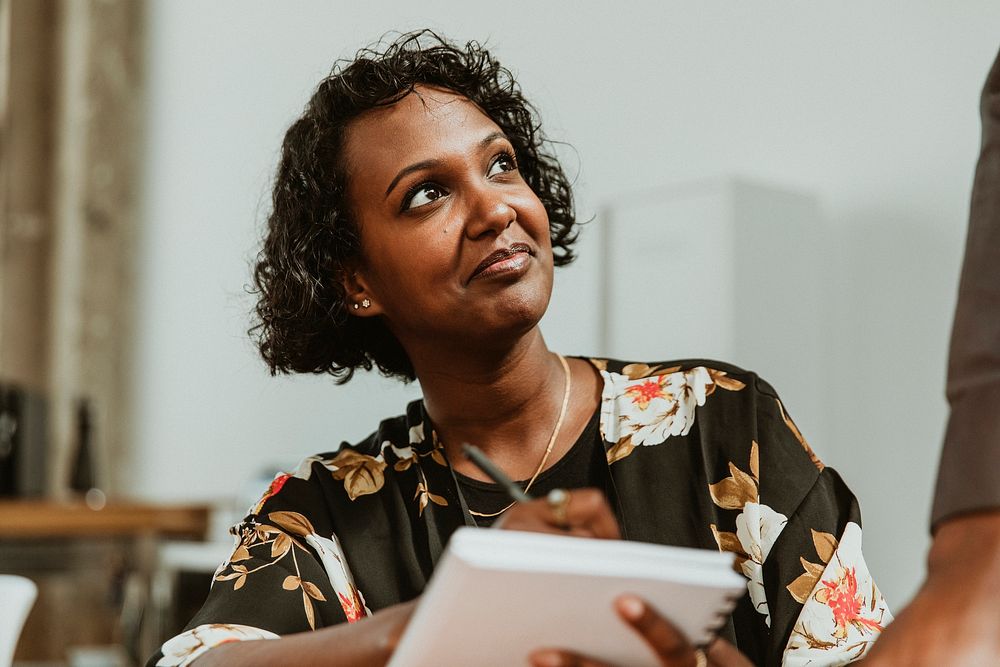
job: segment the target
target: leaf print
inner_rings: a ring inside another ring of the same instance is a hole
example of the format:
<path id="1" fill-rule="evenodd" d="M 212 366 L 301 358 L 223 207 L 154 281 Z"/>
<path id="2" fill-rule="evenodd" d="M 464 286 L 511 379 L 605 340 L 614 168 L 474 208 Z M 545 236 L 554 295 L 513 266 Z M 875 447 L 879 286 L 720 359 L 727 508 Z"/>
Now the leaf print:
<path id="1" fill-rule="evenodd" d="M 824 571 L 824 566 L 815 564 L 800 557 L 800 562 L 804 569 L 804 573 L 800 575 L 790 584 L 786 588 L 795 600 L 802 604 L 804 604 L 811 594 Z"/>
<path id="2" fill-rule="evenodd" d="M 284 511 L 277 511 L 268 514 L 268 519 L 286 530 L 303 537 L 315 532 L 312 525 L 306 517 L 298 512 Z"/>
<path id="3" fill-rule="evenodd" d="M 635 447 L 631 441 L 631 435 L 629 435 L 619 441 L 614 445 L 608 449 L 606 453 L 608 464 L 611 464 L 626 457 L 632 452 Z"/>
<path id="4" fill-rule="evenodd" d="M 825 564 L 830 562 L 838 546 L 838 541 L 832 534 L 811 529 L 813 542 L 820 560 Z"/>
<path id="5" fill-rule="evenodd" d="M 719 531 L 714 523 L 710 527 L 717 543 L 719 546 L 720 551 L 734 553 L 737 557 L 737 561 L 736 565 L 738 570 L 741 560 L 747 560 L 748 556 L 738 538 L 736 534 L 731 532 Z"/>
<path id="6" fill-rule="evenodd" d="M 344 449 L 333 459 L 332 463 L 337 468 L 332 474 L 334 479 L 343 480 L 345 489 L 352 501 L 361 496 L 375 493 L 382 488 L 384 481 L 384 471 L 386 463 L 374 457 L 362 454 L 352 449 Z"/>
<path id="7" fill-rule="evenodd" d="M 280 530 L 272 526 L 265 524 L 259 524 L 254 529 L 257 539 L 262 540 L 267 540 L 270 535 L 274 535 L 283 534 Z"/>
<path id="8" fill-rule="evenodd" d="M 730 476 L 714 484 L 709 484 L 709 492 L 716 505 L 725 509 L 741 509 L 748 503 L 756 502 L 758 495 L 755 479 L 738 469 L 734 464 L 729 463 Z"/>
<path id="9" fill-rule="evenodd" d="M 808 599 L 818 579 L 813 577 L 807 573 L 804 573 L 787 585 L 786 589 L 795 600 L 800 604 L 804 604 Z"/>
<path id="10" fill-rule="evenodd" d="M 311 597 L 319 601 L 326 601 L 325 597 L 316 585 L 307 581 L 302 581 L 301 585 L 304 591 Z"/>
<path id="11" fill-rule="evenodd" d="M 834 554 L 838 545 L 837 539 L 831 534 L 810 529 L 814 546 L 822 564 L 815 564 L 800 556 L 800 561 L 804 569 L 804 573 L 798 577 L 790 584 L 786 588 L 792 596 L 799 604 L 804 604 L 812 592 Z"/>
<path id="12" fill-rule="evenodd" d="M 315 619 L 313 605 L 312 601 L 307 593 L 303 589 L 302 596 L 304 609 L 307 620 L 311 629 L 315 631 Z"/>
<path id="13" fill-rule="evenodd" d="M 301 580 L 298 576 L 292 575 L 288 575 L 284 580 L 282 584 L 282 588 L 289 591 L 294 590 L 300 587 Z"/>
<path id="14" fill-rule="evenodd" d="M 230 558 L 230 562 L 240 562 L 246 560 L 250 558 L 250 554 L 246 546 L 241 543 L 235 550 Z"/>
<path id="15" fill-rule="evenodd" d="M 283 533 L 277 536 L 272 543 L 271 548 L 271 558 L 281 558 L 291 547 L 292 543 L 291 538 L 287 535 Z"/>
<path id="16" fill-rule="evenodd" d="M 247 574 L 243 573 L 235 580 L 233 590 L 238 590 L 243 587 L 246 582 L 247 578 Z"/>
<path id="17" fill-rule="evenodd" d="M 632 380 L 650 377 L 654 375 L 665 375 L 673 373 L 679 370 L 681 366 L 675 366 L 668 368 L 660 366 L 651 366 L 641 363 L 632 363 L 623 367 L 622 374 Z"/>
<path id="18" fill-rule="evenodd" d="M 442 466 L 448 466 L 445 458 L 440 447 L 435 447 L 430 453 L 431 458 L 437 463 Z"/>
<path id="19" fill-rule="evenodd" d="M 713 382 L 713 386 L 709 391 L 709 393 L 713 392 L 716 386 L 729 391 L 739 391 L 745 388 L 745 383 L 729 377 L 726 372 L 713 369 L 708 369 L 709 374 Z"/>
<path id="20" fill-rule="evenodd" d="M 420 482 L 417 486 L 416 492 L 414 499 L 419 498 L 418 505 L 418 513 L 420 516 L 430 501 L 439 506 L 448 506 L 447 500 L 441 496 L 432 493 L 427 490 L 424 482 Z"/>
<path id="21" fill-rule="evenodd" d="M 811 460 L 818 470 L 822 471 L 826 467 L 817 456 L 796 425 L 786 413 L 780 400 L 776 399 L 777 404 L 783 421 L 806 452 Z"/>
<path id="22" fill-rule="evenodd" d="M 750 464 L 750 471 L 753 478 L 758 483 L 760 479 L 759 466 L 759 448 L 756 441 L 752 441 L 749 466 Z"/>

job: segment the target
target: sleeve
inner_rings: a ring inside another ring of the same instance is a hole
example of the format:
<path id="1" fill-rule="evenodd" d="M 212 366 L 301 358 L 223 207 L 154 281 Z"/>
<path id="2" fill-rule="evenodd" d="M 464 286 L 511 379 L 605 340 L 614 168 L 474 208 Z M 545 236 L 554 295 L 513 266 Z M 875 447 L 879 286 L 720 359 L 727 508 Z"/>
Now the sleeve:
<path id="1" fill-rule="evenodd" d="M 309 479 L 314 462 L 307 461 L 297 474 L 279 474 L 244 521 L 231 529 L 235 542 L 233 554 L 217 569 L 207 601 L 183 632 L 163 644 L 159 653 L 149 660 L 146 667 L 185 667 L 210 648 L 226 642 L 277 638 L 281 635 L 311 630 L 344 622 L 353 622 L 369 614 L 362 595 L 355 585 L 337 536 L 331 530 L 321 487 Z"/>
<path id="2" fill-rule="evenodd" d="M 738 512 L 734 522 L 725 518 L 727 527 L 736 526 L 732 533 L 712 525 L 720 550 L 735 552 L 738 569 L 747 577 L 749 594 L 734 613 L 742 615 L 735 634 L 739 647 L 760 663 L 770 665 L 825 667 L 850 663 L 862 657 L 892 617 L 866 566 L 861 550 L 861 521 L 857 500 L 835 471 L 821 463 L 769 385 L 758 379 L 752 390 L 756 413 L 749 451 L 744 446 L 733 450 L 728 476 L 708 486 L 715 505 Z"/>
<path id="3" fill-rule="evenodd" d="M 982 145 L 974 181 L 964 261 L 950 347 L 947 392 L 951 410 L 940 463 L 931 520 L 933 527 L 954 514 L 985 509 L 1000 509 L 1000 57 L 999 53 L 987 78 L 981 99 Z"/>

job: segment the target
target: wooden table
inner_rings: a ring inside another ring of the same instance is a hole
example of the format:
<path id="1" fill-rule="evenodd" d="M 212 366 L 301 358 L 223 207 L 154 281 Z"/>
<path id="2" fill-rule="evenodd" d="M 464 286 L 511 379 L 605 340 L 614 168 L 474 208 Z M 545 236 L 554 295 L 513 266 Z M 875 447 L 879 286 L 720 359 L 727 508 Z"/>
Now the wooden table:
<path id="1" fill-rule="evenodd" d="M 204 540 L 208 529 L 211 508 L 202 504 L 165 505 L 137 502 L 116 501 L 94 510 L 81 501 L 21 500 L 0 500 L 0 572 L 27 576 L 39 584 L 39 597 L 27 621 L 15 657 L 16 661 L 62 661 L 69 646 L 122 644 L 137 658 L 147 658 L 155 644 L 152 630 L 139 622 L 149 603 L 151 583 L 160 544 L 166 539 Z"/>
<path id="2" fill-rule="evenodd" d="M 0 500 L 0 544 L 10 539 L 54 539 L 152 535 L 160 537 L 203 539 L 208 529 L 210 507 L 202 505 L 160 505 L 132 502 L 111 502 L 99 510 L 92 509 L 81 501 L 13 500 Z"/>

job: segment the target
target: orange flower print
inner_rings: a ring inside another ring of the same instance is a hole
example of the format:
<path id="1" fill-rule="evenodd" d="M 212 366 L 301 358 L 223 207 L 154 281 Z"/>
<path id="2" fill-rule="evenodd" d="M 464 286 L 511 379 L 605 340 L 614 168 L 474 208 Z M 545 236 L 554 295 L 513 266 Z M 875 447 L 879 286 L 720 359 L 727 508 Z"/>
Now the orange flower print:
<path id="1" fill-rule="evenodd" d="M 253 508 L 250 514 L 259 514 L 262 507 L 267 500 L 278 493 L 283 487 L 287 481 L 293 475 L 285 473 L 281 473 L 274 478 L 267 490 Z"/>
<path id="2" fill-rule="evenodd" d="M 640 383 L 630 385 L 625 392 L 626 394 L 639 409 L 643 410 L 647 409 L 651 401 L 655 399 L 663 399 L 669 401 L 673 399 L 672 395 L 664 389 L 665 376 L 661 375 L 654 379 L 650 379 Z"/>
<path id="3" fill-rule="evenodd" d="M 365 606 L 359 598 L 357 589 L 352 586 L 351 592 L 353 595 L 349 596 L 342 592 L 338 592 L 338 597 L 347 619 L 348 623 L 353 623 L 367 616 Z"/>
<path id="4" fill-rule="evenodd" d="M 841 665 L 859 660 L 877 640 L 883 628 L 892 621 L 892 616 L 866 565 L 861 551 L 862 533 L 860 525 L 849 521 L 838 539 L 828 532 L 812 530 L 813 543 L 822 565 L 799 557 L 805 571 L 786 587 L 792 598 L 803 605 L 786 646 L 781 663 L 784 667 L 817 667 L 821 665 Z"/>
<path id="5" fill-rule="evenodd" d="M 836 628 L 832 635 L 838 639 L 846 639 L 848 632 L 848 626 L 851 625 L 863 632 L 881 632 L 883 627 L 874 620 L 862 617 L 860 612 L 864 601 L 862 596 L 858 594 L 858 586 L 854 567 L 838 570 L 839 578 L 834 580 L 822 580 L 822 586 L 816 593 L 815 597 L 817 601 L 828 606 L 832 612 Z"/>

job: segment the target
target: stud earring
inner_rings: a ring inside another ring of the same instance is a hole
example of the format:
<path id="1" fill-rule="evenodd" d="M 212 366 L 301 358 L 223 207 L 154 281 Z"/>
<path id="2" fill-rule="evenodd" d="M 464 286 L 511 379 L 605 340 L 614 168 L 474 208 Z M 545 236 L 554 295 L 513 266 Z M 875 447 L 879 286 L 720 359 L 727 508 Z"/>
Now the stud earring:
<path id="1" fill-rule="evenodd" d="M 371 306 L 371 302 L 368 298 L 364 298 L 361 303 L 362 307 L 367 309 Z"/>

